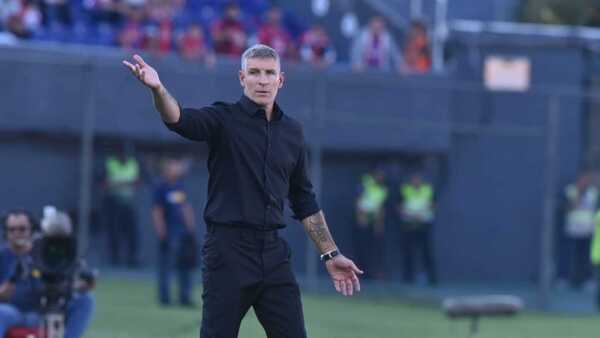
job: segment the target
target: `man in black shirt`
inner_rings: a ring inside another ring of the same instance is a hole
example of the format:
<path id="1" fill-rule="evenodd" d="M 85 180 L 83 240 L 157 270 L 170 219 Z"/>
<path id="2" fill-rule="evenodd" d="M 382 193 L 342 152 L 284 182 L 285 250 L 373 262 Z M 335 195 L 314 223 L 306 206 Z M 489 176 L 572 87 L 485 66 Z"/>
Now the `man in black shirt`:
<path id="1" fill-rule="evenodd" d="M 288 244 L 277 235 L 277 229 L 284 227 L 283 215 L 284 199 L 288 198 L 296 218 L 301 220 L 308 234 L 315 243 L 338 292 L 348 296 L 360 290 L 358 275 L 362 273 L 353 262 L 340 253 L 330 233 L 323 213 L 318 206 L 306 168 L 306 149 L 301 125 L 282 111 L 275 101 L 278 90 L 283 86 L 284 79 L 277 52 L 266 45 L 254 45 L 242 55 L 239 79 L 244 92 L 242 98 L 234 104 L 218 102 L 200 109 L 182 109 L 162 84 L 156 71 L 139 56 L 134 54 L 134 62 L 122 61 L 135 77 L 151 90 L 156 108 L 168 128 L 189 139 L 208 143 L 209 149 L 208 168 L 209 172 L 208 199 L 204 215 L 208 227 L 203 248 L 203 317 L 200 334 L 202 338 L 224 337 L 229 338 L 237 336 L 241 320 L 252 306 L 268 337 L 306 337 L 299 289 L 290 266 L 290 250 Z"/>

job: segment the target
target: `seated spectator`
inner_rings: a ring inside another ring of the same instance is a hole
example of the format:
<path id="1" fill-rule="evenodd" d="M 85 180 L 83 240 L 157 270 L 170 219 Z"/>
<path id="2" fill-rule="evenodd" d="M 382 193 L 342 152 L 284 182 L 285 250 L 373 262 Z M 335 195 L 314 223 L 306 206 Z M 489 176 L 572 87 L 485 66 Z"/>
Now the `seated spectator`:
<path id="1" fill-rule="evenodd" d="M 46 20 L 46 24 L 51 27 L 55 25 L 66 26 L 71 26 L 72 22 L 70 5 L 68 0 L 44 0 L 44 12 Z"/>
<path id="2" fill-rule="evenodd" d="M 150 21 L 161 23 L 165 21 L 172 21 L 172 19 L 181 9 L 181 4 L 176 1 L 156 0 L 149 0 L 146 7 L 148 12 L 148 17 Z"/>
<path id="3" fill-rule="evenodd" d="M 88 14 L 91 23 L 96 25 L 101 24 L 107 24 L 111 26 L 114 26 L 120 23 L 123 18 L 123 11 L 126 14 L 130 1 L 124 1 L 125 6 L 121 6 L 120 2 L 116 0 L 83 0 L 83 6 Z"/>
<path id="4" fill-rule="evenodd" d="M 369 25 L 360 32 L 353 44 L 351 52 L 351 60 L 352 66 L 355 71 L 362 71 L 366 69 L 370 69 L 387 71 L 395 69 L 400 69 L 400 55 L 393 37 L 386 28 L 385 20 L 380 16 L 376 16 L 370 19 Z"/>
<path id="5" fill-rule="evenodd" d="M 149 0 L 147 6 L 149 25 L 146 26 L 145 34 L 144 49 L 159 55 L 164 55 L 176 49 L 175 32 L 176 27 L 186 24 L 189 19 L 185 12 L 185 1 L 181 0 Z"/>
<path id="6" fill-rule="evenodd" d="M 186 30 L 178 37 L 177 41 L 178 49 L 182 57 L 188 60 L 199 60 L 204 62 L 208 67 L 212 67 L 214 65 L 215 61 L 214 55 L 208 46 L 206 42 L 205 36 L 201 26 L 195 23 L 188 26 Z"/>
<path id="7" fill-rule="evenodd" d="M 247 38 L 240 16 L 240 9 L 237 4 L 233 3 L 226 6 L 224 17 L 214 24 L 211 31 L 216 53 L 237 58 L 241 56 L 247 45 Z"/>
<path id="8" fill-rule="evenodd" d="M 168 53 L 172 50 L 172 40 L 173 32 L 171 22 L 166 20 L 156 24 L 150 24 L 146 26 L 144 39 L 143 48 L 144 49 L 153 53 L 160 56 L 164 55 Z"/>
<path id="9" fill-rule="evenodd" d="M 327 66 L 335 62 L 336 57 L 336 53 L 326 32 L 322 26 L 315 24 L 301 36 L 301 48 L 300 53 L 302 61 L 306 62 L 319 67 Z"/>
<path id="10" fill-rule="evenodd" d="M 259 17 L 260 15 L 268 10 L 270 5 L 268 0 L 245 0 L 240 2 L 240 6 L 241 6 L 244 13 L 251 16 Z"/>
<path id="11" fill-rule="evenodd" d="M 292 59 L 296 57 L 296 52 L 293 39 L 288 31 L 282 23 L 282 11 L 279 7 L 273 6 L 266 14 L 266 22 L 263 23 L 259 29 L 257 38 L 259 43 L 267 45 L 276 50 L 283 59 Z"/>
<path id="12" fill-rule="evenodd" d="M 413 21 L 411 24 L 404 47 L 403 53 L 404 55 L 404 61 L 402 65 L 402 71 L 406 73 L 425 73 L 429 71 L 431 67 L 431 52 L 429 44 L 429 40 L 426 27 L 421 21 Z"/>
<path id="13" fill-rule="evenodd" d="M 3 24 L 5 29 L 20 38 L 30 38 L 41 28 L 42 20 L 42 16 L 39 8 L 35 1 L 36 0 L 6 0 L 0 7 L 0 19 Z"/>
<path id="14" fill-rule="evenodd" d="M 118 40 L 120 47 L 130 50 L 143 48 L 144 40 L 144 33 L 143 28 L 145 17 L 145 11 L 143 7 L 137 6 L 133 7 L 129 7 L 126 12 L 128 14 L 124 25 L 119 33 Z"/>

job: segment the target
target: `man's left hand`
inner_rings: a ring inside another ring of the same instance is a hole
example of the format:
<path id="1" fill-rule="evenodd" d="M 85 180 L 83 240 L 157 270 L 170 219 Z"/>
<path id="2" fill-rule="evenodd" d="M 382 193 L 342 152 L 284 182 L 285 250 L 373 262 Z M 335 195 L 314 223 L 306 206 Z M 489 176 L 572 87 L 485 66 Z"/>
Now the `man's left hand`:
<path id="1" fill-rule="evenodd" d="M 332 279 L 336 290 L 346 296 L 352 296 L 355 290 L 360 292 L 360 282 L 357 275 L 361 274 L 364 272 L 358 268 L 353 261 L 342 255 L 339 255 L 325 262 L 326 268 Z"/>

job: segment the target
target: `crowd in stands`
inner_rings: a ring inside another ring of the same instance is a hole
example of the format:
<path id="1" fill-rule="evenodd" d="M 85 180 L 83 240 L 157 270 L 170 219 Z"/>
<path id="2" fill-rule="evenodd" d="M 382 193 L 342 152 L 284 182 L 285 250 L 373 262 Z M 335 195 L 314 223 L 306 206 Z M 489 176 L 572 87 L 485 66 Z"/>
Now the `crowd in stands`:
<path id="1" fill-rule="evenodd" d="M 325 67 L 336 62 L 336 53 L 333 43 L 324 27 L 318 23 L 306 28 L 294 17 L 266 0 L 250 0 L 235 2 L 228 0 L 0 0 L 0 32 L 5 31 L 19 38 L 84 44 L 117 46 L 129 50 L 141 50 L 161 56 L 176 50 L 185 59 L 204 61 L 209 67 L 215 63 L 216 56 L 238 58 L 249 44 L 264 43 L 276 49 L 284 59 L 294 62 L 306 62 L 318 67 Z M 366 69 L 395 70 L 406 73 L 428 71 L 430 67 L 429 43 L 425 25 L 419 22 L 412 23 L 402 48 L 398 48 L 394 38 L 387 29 L 383 17 L 374 17 L 355 39 L 350 55 L 352 67 L 358 71 Z"/>

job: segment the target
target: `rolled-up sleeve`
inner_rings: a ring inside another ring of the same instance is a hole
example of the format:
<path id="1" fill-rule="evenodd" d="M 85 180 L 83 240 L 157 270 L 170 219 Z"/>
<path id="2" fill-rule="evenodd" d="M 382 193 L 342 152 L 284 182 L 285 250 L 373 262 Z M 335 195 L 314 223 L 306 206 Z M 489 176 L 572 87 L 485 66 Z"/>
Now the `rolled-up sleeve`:
<path id="1" fill-rule="evenodd" d="M 290 206 L 294 214 L 294 218 L 301 220 L 318 212 L 320 208 L 316 200 L 312 184 L 308 175 L 307 164 L 308 164 L 306 147 L 303 141 L 303 145 L 298 158 L 295 169 L 293 171 L 290 181 L 290 188 L 289 192 Z"/>
<path id="2" fill-rule="evenodd" d="M 219 113 L 215 107 L 210 106 L 199 109 L 180 108 L 181 113 L 178 121 L 174 123 L 170 123 L 164 122 L 169 129 L 188 139 L 196 141 L 211 141 L 218 133 L 221 127 L 221 123 L 219 117 Z"/>

